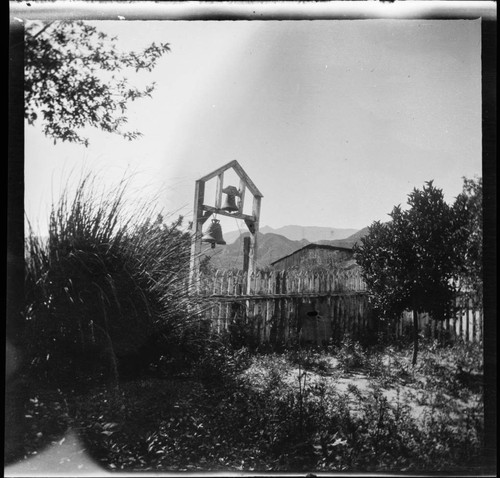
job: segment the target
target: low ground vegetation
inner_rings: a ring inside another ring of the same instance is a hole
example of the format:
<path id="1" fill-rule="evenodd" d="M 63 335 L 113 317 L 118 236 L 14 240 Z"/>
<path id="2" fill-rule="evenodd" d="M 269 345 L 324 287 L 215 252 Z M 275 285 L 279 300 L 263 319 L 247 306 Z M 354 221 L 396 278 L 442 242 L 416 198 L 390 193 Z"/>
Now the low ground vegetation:
<path id="1" fill-rule="evenodd" d="M 76 430 L 94 459 L 108 470 L 202 471 L 233 470 L 279 471 L 302 470 L 333 471 L 447 471 L 464 472 L 481 468 L 483 417 L 481 380 L 482 362 L 481 344 L 459 344 L 443 348 L 434 343 L 425 343 L 420 366 L 412 368 L 410 347 L 361 350 L 361 345 L 349 341 L 329 349 L 296 349 L 279 353 L 250 353 L 244 348 L 235 351 L 224 341 L 213 339 L 205 353 L 194 362 L 189 374 L 123 381 L 117 388 L 100 385 L 86 391 L 69 395 L 56 390 L 30 387 L 24 409 L 23 457 L 27 459 L 46 445 L 58 446 L 68 429 Z"/>

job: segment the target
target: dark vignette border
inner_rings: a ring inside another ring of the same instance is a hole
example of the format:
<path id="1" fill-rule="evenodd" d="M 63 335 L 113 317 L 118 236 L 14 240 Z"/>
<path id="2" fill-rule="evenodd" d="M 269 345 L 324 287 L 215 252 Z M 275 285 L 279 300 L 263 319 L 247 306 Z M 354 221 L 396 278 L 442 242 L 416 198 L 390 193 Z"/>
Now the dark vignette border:
<path id="1" fill-rule="evenodd" d="M 54 20 L 58 19 L 115 20 L 120 16 L 128 20 L 314 20 L 411 19 L 457 20 L 482 18 L 482 76 L 483 174 L 484 196 L 483 208 L 484 220 L 484 343 L 485 375 L 485 472 L 496 471 L 497 432 L 496 391 L 497 356 L 496 351 L 496 258 L 496 138 L 497 30 L 495 2 L 410 2 L 406 3 L 368 2 L 271 2 L 209 2 L 149 2 L 141 5 L 141 1 L 121 2 L 103 2 L 95 1 L 58 3 L 37 1 L 28 2 L 10 1 L 10 16 L 8 86 L 8 147 L 6 207 L 7 219 L 6 330 L 6 337 L 15 344 L 23 306 L 24 260 L 24 128 L 23 105 L 23 29 L 22 19 Z"/>

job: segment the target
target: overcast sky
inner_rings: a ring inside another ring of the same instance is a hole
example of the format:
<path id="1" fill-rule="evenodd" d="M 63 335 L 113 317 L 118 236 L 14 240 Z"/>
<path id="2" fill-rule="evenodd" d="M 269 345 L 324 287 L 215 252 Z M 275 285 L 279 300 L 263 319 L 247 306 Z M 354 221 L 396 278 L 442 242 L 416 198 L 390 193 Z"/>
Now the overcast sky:
<path id="1" fill-rule="evenodd" d="M 411 190 L 432 178 L 450 203 L 461 190 L 463 176 L 481 175 L 481 20 L 317 20 L 311 21 L 151 21 L 93 22 L 102 30 L 118 36 L 121 49 L 140 49 L 153 41 L 170 43 L 171 52 L 165 55 L 152 73 L 131 79 L 133 83 L 157 82 L 153 98 L 132 103 L 128 113 L 130 129 L 139 129 L 144 136 L 133 142 L 95 130 L 87 131 L 90 147 L 61 143 L 55 145 L 36 127 L 26 125 L 26 210 L 31 222 L 43 232 L 51 201 L 57 198 L 71 171 L 96 171 L 103 184 L 115 184 L 125 173 L 133 175 L 130 197 L 158 197 L 158 206 L 168 212 L 180 212 L 191 220 L 195 180 L 235 158 L 262 192 L 261 226 L 279 227 L 290 224 L 358 229 L 387 218 L 394 205 L 405 202 Z M 225 230 L 245 228 L 233 218 L 224 224 Z"/>

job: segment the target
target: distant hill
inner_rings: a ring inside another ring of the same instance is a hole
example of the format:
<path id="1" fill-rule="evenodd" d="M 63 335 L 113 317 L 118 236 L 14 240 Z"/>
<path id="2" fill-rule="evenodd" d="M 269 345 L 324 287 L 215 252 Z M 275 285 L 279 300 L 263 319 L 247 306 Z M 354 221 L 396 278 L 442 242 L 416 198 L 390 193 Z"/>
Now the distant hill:
<path id="1" fill-rule="evenodd" d="M 274 261 L 282 257 L 292 253 L 310 243 L 304 240 L 300 241 L 294 241 L 280 235 L 271 233 L 265 234 L 258 232 L 258 267 L 267 267 Z M 231 269 L 233 268 L 242 269 L 243 265 L 243 237 L 248 236 L 250 233 L 244 233 L 232 244 L 228 242 L 225 233 L 224 238 L 227 243 L 227 246 L 218 246 L 214 249 L 203 250 L 205 254 L 211 256 L 211 266 L 216 269 Z"/>
<path id="2" fill-rule="evenodd" d="M 342 247 L 353 247 L 356 242 L 359 242 L 361 238 L 365 236 L 370 228 L 366 227 L 346 238 L 345 239 L 328 241 L 328 240 L 319 241 L 316 243 L 320 244 L 331 245 Z"/>
<path id="3" fill-rule="evenodd" d="M 271 227 L 267 226 L 262 227 L 259 232 L 263 234 L 276 234 L 294 241 L 306 240 L 313 243 L 318 243 L 319 241 L 326 240 L 330 241 L 346 239 L 358 231 L 357 229 L 346 229 L 325 227 L 309 226 L 290 225 L 275 229 Z M 234 242 L 240 235 L 240 231 L 232 231 L 224 234 L 224 239 L 229 244 Z"/>

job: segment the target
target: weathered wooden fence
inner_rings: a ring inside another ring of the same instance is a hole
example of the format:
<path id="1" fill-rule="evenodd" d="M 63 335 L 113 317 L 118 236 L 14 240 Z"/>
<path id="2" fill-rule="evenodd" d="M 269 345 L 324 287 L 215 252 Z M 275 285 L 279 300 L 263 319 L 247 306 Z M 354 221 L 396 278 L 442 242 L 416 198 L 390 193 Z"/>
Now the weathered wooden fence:
<path id="1" fill-rule="evenodd" d="M 426 337 L 437 338 L 445 338 L 452 341 L 461 338 L 468 342 L 483 340 L 483 314 L 482 310 L 476 307 L 471 300 L 464 298 L 457 298 L 455 306 L 455 311 L 454 315 L 442 321 L 436 321 L 431 319 L 427 313 L 418 314 L 418 320 L 420 333 Z M 412 311 L 408 311 L 403 313 L 400 321 L 389 321 L 388 324 L 389 333 L 396 337 L 408 336 L 412 333 L 413 323 Z"/>
<path id="2" fill-rule="evenodd" d="M 347 270 L 331 271 L 315 271 L 295 270 L 258 272 L 250 277 L 250 290 L 247 294 L 247 276 L 241 271 L 218 271 L 211 275 L 198 277 L 198 293 L 206 299 L 205 316 L 210 319 L 215 331 L 225 331 L 235 324 L 243 325 L 248 333 L 261 343 L 286 343 L 300 338 L 304 341 L 319 344 L 348 337 L 359 340 L 381 333 L 398 338 L 412 334 L 412 312 L 404 313 L 399 321 L 375 322 L 359 267 Z M 456 314 L 443 322 L 432 321 L 426 314 L 419 314 L 420 332 L 428 337 L 453 339 L 460 337 L 467 341 L 482 340 L 482 312 L 476 309 L 467 301 L 457 300 Z"/>

